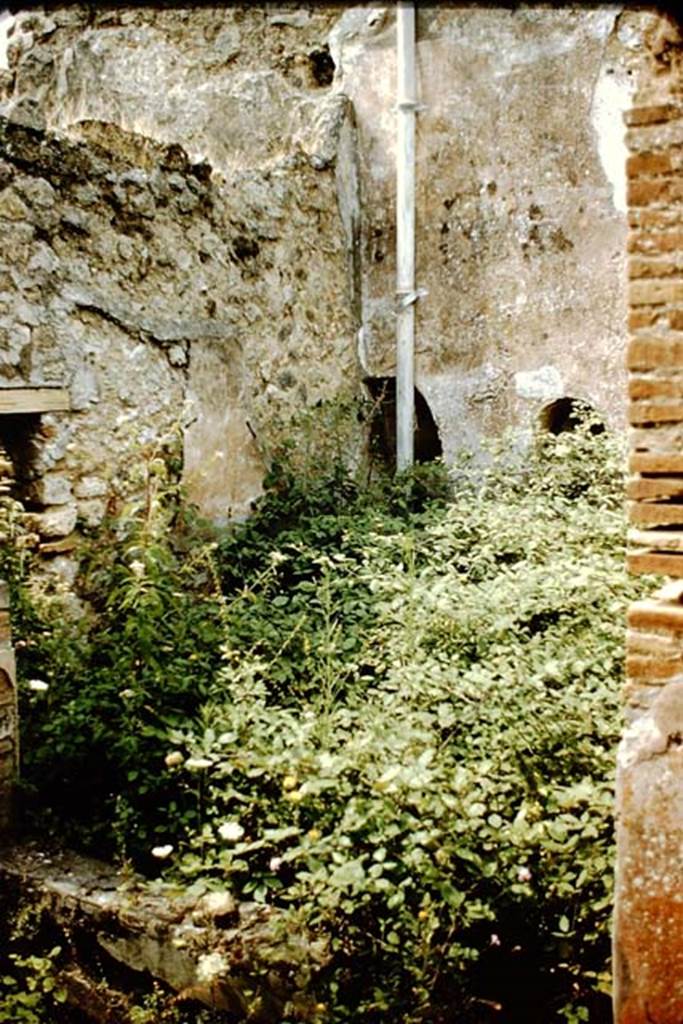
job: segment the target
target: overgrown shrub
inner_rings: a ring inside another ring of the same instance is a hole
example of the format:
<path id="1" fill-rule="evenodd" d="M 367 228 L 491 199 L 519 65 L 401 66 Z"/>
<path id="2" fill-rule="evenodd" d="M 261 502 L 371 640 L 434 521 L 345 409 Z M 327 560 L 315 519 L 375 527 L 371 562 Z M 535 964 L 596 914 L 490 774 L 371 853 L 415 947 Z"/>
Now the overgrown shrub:
<path id="1" fill-rule="evenodd" d="M 240 897 L 279 904 L 292 928 L 304 923 L 328 935 L 333 961 L 318 985 L 322 1022 L 607 1021 L 612 847 L 611 812 L 624 609 L 633 589 L 624 572 L 620 453 L 611 438 L 585 430 L 546 440 L 522 468 L 498 457 L 485 473 L 461 471 L 449 502 L 444 495 L 445 471 L 433 467 L 367 493 L 338 462 L 303 482 L 281 462 L 254 517 L 219 538 L 193 532 L 160 460 L 149 460 L 146 501 L 93 540 L 82 585 L 90 610 L 80 621 L 59 624 L 50 603 L 22 607 L 22 673 L 49 681 L 48 694 L 25 692 L 25 781 L 39 814 L 48 807 L 69 835 L 109 853 L 113 835 L 121 853 L 150 868 L 152 848 L 161 846 L 169 870 L 186 880 L 231 888 Z"/>

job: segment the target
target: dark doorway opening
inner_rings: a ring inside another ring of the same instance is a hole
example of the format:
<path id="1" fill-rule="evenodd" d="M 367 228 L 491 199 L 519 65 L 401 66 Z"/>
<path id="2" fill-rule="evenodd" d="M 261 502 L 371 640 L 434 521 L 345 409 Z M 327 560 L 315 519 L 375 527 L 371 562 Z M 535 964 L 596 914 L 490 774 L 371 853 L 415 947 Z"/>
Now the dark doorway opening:
<path id="1" fill-rule="evenodd" d="M 369 439 L 371 458 L 382 462 L 393 471 L 396 463 L 396 381 L 394 377 L 367 377 L 364 382 L 372 400 Z M 427 463 L 439 458 L 443 455 L 442 445 L 437 425 L 426 400 L 419 390 L 415 387 L 415 414 L 414 437 L 415 463 Z"/>
<path id="2" fill-rule="evenodd" d="M 36 414 L 7 414 L 0 416 L 0 459 L 7 462 L 8 468 L 4 474 L 6 487 L 8 480 L 12 479 L 12 496 L 21 500 L 26 497 L 26 489 L 35 476 L 34 464 L 36 457 L 36 436 L 40 428 L 40 416 Z"/>
<path id="3" fill-rule="evenodd" d="M 589 430 L 591 434 L 596 435 L 604 432 L 605 428 L 593 406 L 587 401 L 570 397 L 561 397 L 545 406 L 539 415 L 539 425 L 541 430 L 555 435 L 576 430 L 581 425 L 589 423 Z"/>

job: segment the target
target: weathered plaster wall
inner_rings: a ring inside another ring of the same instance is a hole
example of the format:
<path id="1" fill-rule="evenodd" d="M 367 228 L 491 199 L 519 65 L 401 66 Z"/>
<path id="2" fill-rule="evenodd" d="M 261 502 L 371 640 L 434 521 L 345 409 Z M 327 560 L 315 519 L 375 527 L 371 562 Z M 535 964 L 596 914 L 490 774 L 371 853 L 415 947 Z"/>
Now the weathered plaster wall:
<path id="1" fill-rule="evenodd" d="M 524 426 L 534 419 L 544 402 L 565 394 L 587 400 L 613 422 L 622 422 L 623 395 L 625 196 L 622 110 L 629 105 L 642 25 L 638 14 L 623 11 L 623 4 L 559 5 L 434 4 L 418 10 L 419 96 L 425 107 L 418 120 L 418 284 L 430 292 L 418 309 L 418 381 L 439 421 L 446 455 L 512 423 Z M 392 218 L 394 179 L 394 26 L 390 16 L 369 31 L 356 12 L 348 11 L 334 31 L 332 51 L 340 66 L 342 85 L 354 102 L 361 139 L 364 197 L 364 338 L 367 367 L 378 374 L 392 369 L 394 241 Z"/>
<path id="2" fill-rule="evenodd" d="M 426 109 L 420 116 L 418 167 L 418 282 L 430 292 L 419 308 L 417 379 L 437 418 L 446 457 L 509 425 L 529 427 L 544 403 L 565 394 L 588 400 L 607 418 L 619 422 L 622 405 L 623 287 L 625 216 L 622 110 L 630 105 L 634 67 L 642 40 L 643 17 L 620 4 L 503 6 L 460 4 L 422 6 L 418 18 L 420 95 Z M 259 330 L 248 331 L 242 357 L 259 364 L 262 381 L 241 383 L 244 404 L 267 392 L 275 406 L 292 374 L 310 396 L 331 393 L 343 378 L 357 387 L 358 374 L 385 375 L 394 369 L 394 180 L 395 26 L 392 5 L 293 4 L 87 10 L 71 6 L 21 16 L 10 39 L 6 110 L 11 118 L 78 138 L 91 121 L 185 148 L 193 160 L 207 160 L 234 194 L 262 179 L 253 203 L 266 218 L 282 200 L 262 177 L 272 173 L 300 194 L 300 209 L 282 229 L 277 261 L 252 263 L 252 278 L 270 302 L 268 344 L 258 344 Z M 224 411 L 197 425 L 189 451 L 200 465 L 220 430 L 232 431 L 235 376 L 218 360 L 213 364 L 234 382 Z M 277 295 L 286 266 L 308 282 L 308 291 Z M 209 408 L 223 389 L 210 369 L 197 389 Z M 279 367 L 286 348 L 293 349 L 296 371 Z M 356 120 L 361 183 L 355 178 Z M 257 461 L 248 457 L 249 475 L 258 476 Z M 318 169 L 320 177 L 302 175 L 301 167 Z M 248 486 L 235 505 L 245 508 Z M 234 464 L 235 480 L 246 469 Z"/>

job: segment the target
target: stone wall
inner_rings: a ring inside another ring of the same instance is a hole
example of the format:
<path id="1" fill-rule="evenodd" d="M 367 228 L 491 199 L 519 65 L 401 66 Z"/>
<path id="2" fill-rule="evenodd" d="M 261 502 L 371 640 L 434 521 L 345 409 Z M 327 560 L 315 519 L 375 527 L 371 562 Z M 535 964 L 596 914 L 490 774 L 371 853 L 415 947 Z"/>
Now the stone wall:
<path id="1" fill-rule="evenodd" d="M 628 563 L 632 571 L 683 577 L 683 354 L 683 36 L 674 20 L 661 16 L 652 23 L 646 40 L 649 58 L 640 76 L 637 104 L 627 115 L 629 156 L 629 346 L 628 353 L 631 436 L 630 476 L 628 488 L 630 522 Z M 625 692 L 627 726 L 618 753 L 617 806 L 618 856 L 615 919 L 615 1015 L 617 1024 L 678 1024 L 683 1018 L 683 679 L 683 581 L 677 580 L 629 608 Z"/>
<path id="2" fill-rule="evenodd" d="M 75 391 L 75 417 L 44 421 L 61 446 L 84 452 L 82 475 L 88 479 L 85 517 L 94 522 L 106 496 L 84 439 L 95 438 L 100 452 L 112 425 L 134 413 L 146 436 L 165 429 L 190 397 L 197 419 L 185 432 L 186 476 L 202 508 L 216 518 L 247 509 L 259 486 L 268 425 L 292 409 L 348 389 L 358 392 L 361 376 L 384 377 L 394 373 L 394 122 L 395 26 L 392 6 L 284 3 L 174 7 L 56 6 L 19 13 L 9 39 L 3 110 L 8 120 L 59 144 L 84 144 L 103 173 L 134 176 L 77 196 L 60 191 L 50 199 L 61 224 L 59 247 L 36 257 L 27 236 L 41 227 L 21 212 L 36 205 L 9 188 L 5 202 L 29 263 L 22 262 L 22 288 L 37 293 L 55 255 L 65 280 L 51 324 L 36 322 L 35 299 L 9 311 L 16 329 L 8 346 L 6 378 L 36 382 L 49 372 Z M 527 433 L 545 404 L 566 395 L 586 401 L 614 423 L 621 418 L 625 209 L 621 111 L 630 105 L 633 77 L 649 16 L 619 5 L 426 5 L 418 11 L 418 58 L 421 100 L 418 154 L 418 283 L 429 291 L 418 311 L 417 382 L 437 421 L 446 460 L 510 425 Z M 201 182 L 188 171 L 174 184 L 194 208 L 165 207 L 151 182 L 168 146 L 182 146 L 189 167 L 209 164 L 212 174 L 200 185 L 214 212 L 188 198 Z M 76 209 L 88 232 L 109 224 L 97 253 L 73 217 Z M 49 471 L 66 472 L 72 491 L 82 467 L 58 464 Z M 208 335 L 197 336 L 200 322 L 212 324 Z M 51 348 L 54 363 L 32 350 Z"/>
<path id="3" fill-rule="evenodd" d="M 565 395 L 588 402 L 610 423 L 622 425 L 624 376 L 625 151 L 621 113 L 629 105 L 648 15 L 621 4 L 447 4 L 418 5 L 417 30 L 419 97 L 425 108 L 418 115 L 417 198 L 417 283 L 429 292 L 417 309 L 417 381 L 437 420 L 447 460 L 462 446 L 477 448 L 483 439 L 512 425 L 523 433 L 533 427 L 544 405 Z M 382 15 L 346 11 L 330 38 L 341 84 L 354 103 L 359 129 L 363 192 L 363 360 L 370 374 L 393 373 L 393 299 L 394 251 L 393 204 L 395 32 L 391 9 Z"/>
<path id="4" fill-rule="evenodd" d="M 78 528 L 94 526 L 128 493 L 141 446 L 161 443 L 179 427 L 182 434 L 184 477 L 191 499 L 214 521 L 245 513 L 258 493 L 276 425 L 301 407 L 358 387 L 355 352 L 354 241 L 357 225 L 352 109 L 343 95 L 318 104 L 296 141 L 287 134 L 322 87 L 303 78 L 285 61 L 284 82 L 298 81 L 299 91 L 279 92 L 276 71 L 238 72 L 232 93 L 218 96 L 212 79 L 234 60 L 242 10 L 207 9 L 196 14 L 150 9 L 89 12 L 71 7 L 18 15 L 9 46 L 10 71 L 5 74 L 5 116 L 0 121 L 0 213 L 6 242 L 0 274 L 0 388 L 59 384 L 70 390 L 71 412 L 0 423 L 0 438 L 18 463 L 14 466 L 44 551 L 62 559 Z M 180 76 L 175 80 L 150 79 L 154 68 Z M 206 101 L 203 116 L 193 103 L 194 89 Z M 115 83 L 134 89 L 129 105 Z M 284 147 L 272 145 L 281 130 Z M 125 67 L 109 66 L 123 55 Z"/>

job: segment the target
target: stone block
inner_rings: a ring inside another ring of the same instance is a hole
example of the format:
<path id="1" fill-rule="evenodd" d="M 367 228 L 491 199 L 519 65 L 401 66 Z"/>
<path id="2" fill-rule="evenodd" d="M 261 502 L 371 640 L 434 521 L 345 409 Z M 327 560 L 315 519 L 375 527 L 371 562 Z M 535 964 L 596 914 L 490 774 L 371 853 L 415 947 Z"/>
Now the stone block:
<path id="1" fill-rule="evenodd" d="M 65 537 L 55 540 L 44 542 L 39 544 L 39 551 L 41 555 L 49 556 L 66 554 L 71 552 L 77 548 L 80 540 L 78 533 L 74 532 Z"/>
<path id="2" fill-rule="evenodd" d="M 7 188 L 0 196 L 0 220 L 7 221 L 18 221 L 27 219 L 29 215 L 28 208 L 13 190 Z"/>
<path id="3" fill-rule="evenodd" d="M 288 1014 L 285 1008 L 295 998 L 303 1019 L 313 1020 L 316 1014 L 316 996 L 309 981 L 330 962 L 327 941 L 303 930 L 283 930 L 281 915 L 275 908 L 250 903 L 235 904 L 227 893 L 208 894 L 200 899 L 171 885 L 151 894 L 139 877 L 121 874 L 107 865 L 68 853 L 53 852 L 49 859 L 34 848 L 15 845 L 0 854 L 0 885 L 7 890 L 38 897 L 53 928 L 70 939 L 63 943 L 66 953 L 64 969 L 92 969 L 85 963 L 69 962 L 77 949 L 105 950 L 118 964 L 115 977 L 127 979 L 131 989 L 142 971 L 164 982 L 187 998 L 198 1000 L 211 1009 L 227 1011 L 235 1019 L 274 1024 Z M 264 949 L 268 951 L 268 971 L 262 969 Z M 97 971 L 97 991 L 102 995 L 101 972 Z M 120 1022 L 123 1018 L 116 1013 L 105 1020 Z M 86 1006 L 91 993 L 85 992 Z"/>
<path id="4" fill-rule="evenodd" d="M 638 280 L 679 276 L 683 273 L 683 260 L 676 258 L 663 259 L 653 254 L 637 257 L 631 257 L 628 264 L 628 275 L 631 280 Z"/>
<path id="5" fill-rule="evenodd" d="M 654 552 L 628 552 L 627 557 L 627 566 L 630 572 L 650 574 L 664 574 L 679 578 L 683 576 L 683 555 L 675 553 L 666 554 Z"/>
<path id="6" fill-rule="evenodd" d="M 683 477 L 663 477 L 634 478 L 627 483 L 627 497 L 633 499 L 649 500 L 670 498 L 683 496 Z"/>
<path id="7" fill-rule="evenodd" d="M 629 629 L 627 633 L 627 652 L 632 653 L 644 653 L 649 655 L 660 654 L 667 656 L 679 653 L 680 641 L 675 635 L 658 633 L 647 629 Z"/>
<path id="8" fill-rule="evenodd" d="M 632 428 L 631 433 L 631 449 L 634 453 L 655 455 L 665 457 L 672 455 L 683 454 L 683 438 L 681 429 L 678 425 L 654 424 L 643 428 Z"/>
<path id="9" fill-rule="evenodd" d="M 658 229 L 664 230 L 679 227 L 683 224 L 683 209 L 673 207 L 657 209 L 639 208 L 630 208 L 628 214 L 628 223 L 631 228 L 637 228 L 649 230 Z"/>
<path id="10" fill-rule="evenodd" d="M 629 423 L 634 426 L 660 422 L 679 423 L 683 422 L 683 402 L 668 401 L 656 402 L 637 401 L 630 404 L 629 411 Z"/>
<path id="11" fill-rule="evenodd" d="M 650 503 L 629 501 L 627 505 L 628 516 L 631 523 L 644 526 L 670 526 L 683 528 L 683 506 L 672 503 Z"/>
<path id="12" fill-rule="evenodd" d="M 653 203 L 660 202 L 666 190 L 666 185 L 662 182 L 657 180 L 645 179 L 646 180 L 629 181 L 627 195 L 627 199 L 630 206 L 647 206 Z"/>
<path id="13" fill-rule="evenodd" d="M 683 301 L 683 281 L 675 281 L 648 280 L 631 282 L 628 291 L 628 303 L 633 306 L 646 305 L 660 305 L 671 304 Z"/>
<path id="14" fill-rule="evenodd" d="M 648 652 L 644 654 L 628 654 L 626 658 L 626 672 L 630 679 L 653 683 L 657 681 L 668 680 L 683 675 L 683 650 L 675 653 L 657 654 Z"/>
<path id="15" fill-rule="evenodd" d="M 628 242 L 628 251 L 632 253 L 663 253 L 683 251 L 683 235 L 680 231 L 660 232 L 649 233 L 640 229 L 630 231 Z"/>
<path id="16" fill-rule="evenodd" d="M 89 475 L 81 477 L 74 485 L 74 493 L 77 499 L 89 499 L 106 496 L 108 490 L 108 486 L 106 480 L 96 476 Z"/>
<path id="17" fill-rule="evenodd" d="M 630 628 L 636 630 L 650 630 L 667 632 L 683 636 L 683 607 L 648 599 L 632 603 L 627 612 L 627 620 Z"/>
<path id="18" fill-rule="evenodd" d="M 672 376 L 659 374 L 658 375 L 638 376 L 631 374 L 629 382 L 629 398 L 635 401 L 656 398 L 683 398 L 683 377 Z"/>
<path id="19" fill-rule="evenodd" d="M 107 512 L 107 500 L 104 498 L 91 498 L 77 501 L 78 518 L 86 525 L 90 527 L 95 527 L 101 524 Z"/>
<path id="20" fill-rule="evenodd" d="M 652 530 L 632 528 L 628 530 L 627 539 L 630 545 L 645 547 L 654 551 L 660 551 L 683 552 L 683 531 L 673 529 L 661 530 Z"/>
<path id="21" fill-rule="evenodd" d="M 52 505 L 57 506 L 69 503 L 72 498 L 72 490 L 71 483 L 67 476 L 61 473 L 49 472 L 32 483 L 30 490 L 30 499 L 44 505 Z"/>
<path id="22" fill-rule="evenodd" d="M 28 513 L 25 518 L 27 526 L 42 537 L 51 538 L 67 537 L 74 529 L 77 522 L 77 506 L 73 504 L 68 504 L 51 507 L 40 513 Z"/>

